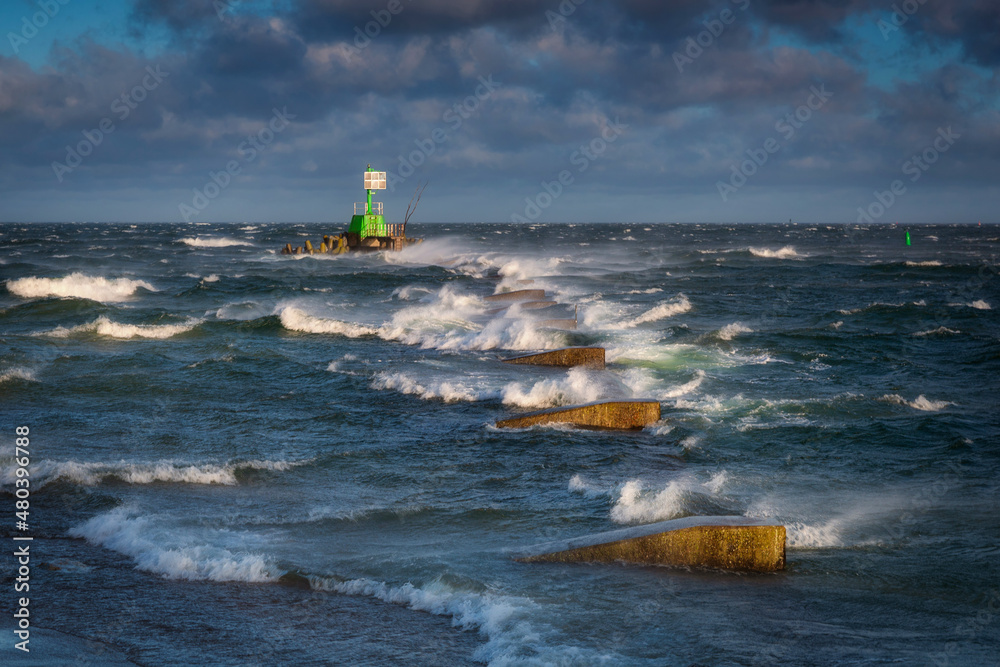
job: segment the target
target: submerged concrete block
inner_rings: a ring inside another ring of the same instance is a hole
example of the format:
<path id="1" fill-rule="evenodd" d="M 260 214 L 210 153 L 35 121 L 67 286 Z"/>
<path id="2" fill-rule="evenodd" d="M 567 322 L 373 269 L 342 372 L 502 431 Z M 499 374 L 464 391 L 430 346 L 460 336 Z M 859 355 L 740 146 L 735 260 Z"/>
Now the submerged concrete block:
<path id="1" fill-rule="evenodd" d="M 555 301 L 551 300 L 539 300 L 535 301 L 525 301 L 520 303 L 519 305 L 522 310 L 541 310 L 553 307 L 559 304 Z"/>
<path id="2" fill-rule="evenodd" d="M 605 367 L 605 349 L 598 347 L 569 347 L 550 351 L 504 359 L 503 363 L 566 367 L 583 366 L 602 369 Z"/>
<path id="3" fill-rule="evenodd" d="M 538 321 L 537 325 L 541 327 L 548 328 L 575 330 L 577 329 L 577 319 L 547 319 Z"/>
<path id="4" fill-rule="evenodd" d="M 533 425 L 549 423 L 569 423 L 586 428 L 627 430 L 632 429 L 639 429 L 656 422 L 660 419 L 660 405 L 658 401 L 646 400 L 620 400 L 616 401 L 602 401 L 581 405 L 556 408 L 527 414 L 496 422 L 497 428 L 525 428 Z"/>
<path id="5" fill-rule="evenodd" d="M 785 569 L 786 527 L 766 520 L 732 516 L 715 517 L 689 517 L 533 546 L 515 558 L 522 562 L 593 562 L 604 563 L 621 562 L 648 565 L 659 565 L 763 572 Z"/>
<path id="6" fill-rule="evenodd" d="M 502 293 L 484 297 L 484 301 L 491 302 L 506 302 L 529 301 L 544 300 L 546 296 L 545 291 L 540 289 L 527 289 Z"/>

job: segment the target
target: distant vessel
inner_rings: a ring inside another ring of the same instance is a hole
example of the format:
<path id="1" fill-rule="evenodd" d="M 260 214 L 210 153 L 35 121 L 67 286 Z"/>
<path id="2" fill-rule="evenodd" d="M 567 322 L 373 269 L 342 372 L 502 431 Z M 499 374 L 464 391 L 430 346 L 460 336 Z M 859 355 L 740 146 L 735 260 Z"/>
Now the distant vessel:
<path id="1" fill-rule="evenodd" d="M 303 246 L 295 248 L 289 243 L 282 248 L 281 254 L 297 255 L 302 254 L 341 254 L 352 251 L 368 252 L 382 250 L 400 251 L 407 246 L 422 242 L 422 239 L 408 238 L 405 233 L 408 220 L 414 211 L 422 193 L 422 187 L 415 193 L 402 223 L 387 223 L 384 219 L 382 202 L 372 202 L 373 191 L 386 189 L 386 172 L 374 171 L 370 164 L 364 174 L 364 187 L 366 191 L 366 201 L 354 203 L 354 211 L 347 232 L 332 236 L 324 235 L 318 249 L 308 239 Z"/>

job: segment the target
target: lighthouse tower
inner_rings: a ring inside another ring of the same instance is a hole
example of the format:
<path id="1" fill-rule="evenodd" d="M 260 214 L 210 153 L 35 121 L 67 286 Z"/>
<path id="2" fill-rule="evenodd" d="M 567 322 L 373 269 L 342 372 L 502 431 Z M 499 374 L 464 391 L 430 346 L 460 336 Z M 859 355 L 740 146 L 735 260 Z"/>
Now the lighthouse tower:
<path id="1" fill-rule="evenodd" d="M 386 172 L 373 171 L 370 164 L 364 174 L 364 186 L 367 196 L 365 202 L 359 202 L 354 204 L 354 211 L 348 231 L 351 234 L 357 234 L 359 241 L 369 237 L 387 237 L 394 236 L 386 224 L 383 214 L 383 202 L 372 202 L 373 191 L 386 189 Z"/>

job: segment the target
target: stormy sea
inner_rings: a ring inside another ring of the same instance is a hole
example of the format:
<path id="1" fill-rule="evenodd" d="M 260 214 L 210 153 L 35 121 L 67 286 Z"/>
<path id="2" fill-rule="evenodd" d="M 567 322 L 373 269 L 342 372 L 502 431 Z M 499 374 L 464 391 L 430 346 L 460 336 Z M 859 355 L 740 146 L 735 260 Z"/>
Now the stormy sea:
<path id="1" fill-rule="evenodd" d="M 699 665 L 996 664 L 1000 630 L 1000 228 L 993 226 L 598 224 L 413 224 L 410 233 L 426 240 L 399 253 L 282 256 L 279 249 L 342 230 L 315 224 L 74 224 L 0 224 L 0 406 L 4 664 L 275 665 Z M 530 545 L 699 514 L 762 517 L 787 527 L 787 568 L 766 575 L 623 565 L 521 563 L 511 555 Z M 499 430 L 494 422 L 522 412 L 615 398 L 659 400 L 663 419 L 638 432 L 595 431 L 558 425 Z M 581 344 L 606 348 L 606 370 L 503 365 L 501 358 Z M 558 305 L 537 311 L 483 301 L 489 294 L 539 288 Z M 31 654 L 14 650 L 14 600 L 30 596 Z M 30 593 L 16 593 L 16 540 L 30 535 Z M 14 523 L 20 467 L 28 469 L 30 510 L 22 526 Z M 14 455 L 17 428 L 31 433 L 27 467 Z"/>

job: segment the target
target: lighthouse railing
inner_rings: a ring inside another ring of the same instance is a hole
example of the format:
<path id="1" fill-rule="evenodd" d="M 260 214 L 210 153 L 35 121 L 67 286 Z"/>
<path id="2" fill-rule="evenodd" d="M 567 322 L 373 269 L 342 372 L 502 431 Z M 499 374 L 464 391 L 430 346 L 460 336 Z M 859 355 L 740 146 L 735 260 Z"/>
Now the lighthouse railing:
<path id="1" fill-rule="evenodd" d="M 367 202 L 354 202 L 354 215 L 364 215 L 368 213 L 367 208 Z M 370 213 L 374 215 L 383 215 L 383 202 L 372 202 Z"/>

